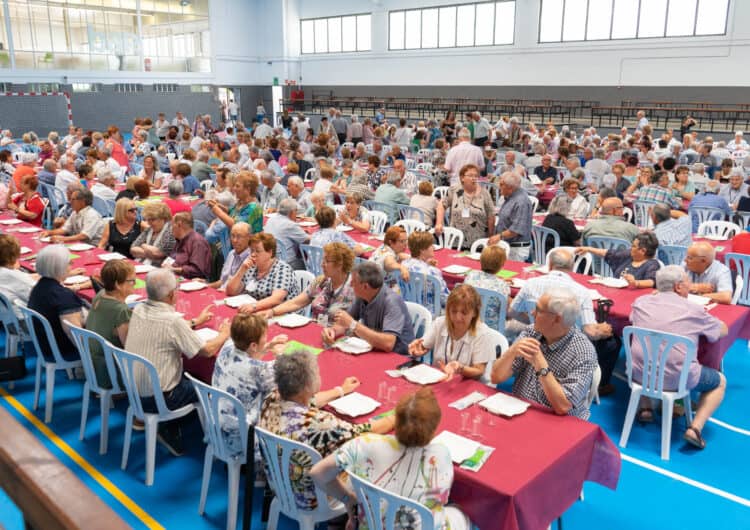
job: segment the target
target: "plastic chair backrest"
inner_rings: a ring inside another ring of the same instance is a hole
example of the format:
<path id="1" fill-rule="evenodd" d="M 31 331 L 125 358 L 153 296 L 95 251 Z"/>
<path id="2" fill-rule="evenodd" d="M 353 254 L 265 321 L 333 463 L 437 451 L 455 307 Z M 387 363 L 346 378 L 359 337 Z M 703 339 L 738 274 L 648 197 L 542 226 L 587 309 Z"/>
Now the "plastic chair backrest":
<path id="1" fill-rule="evenodd" d="M 207 179 L 200 182 L 200 187 L 204 192 L 214 188 L 215 187 L 215 183 L 212 179 Z"/>
<path id="2" fill-rule="evenodd" d="M 365 207 L 371 211 L 375 210 L 376 211 L 380 211 L 385 213 L 390 216 L 393 208 L 390 203 L 386 203 L 372 200 L 368 200 L 363 203 Z"/>
<path id="3" fill-rule="evenodd" d="M 684 246 L 676 245 L 661 245 L 658 247 L 657 256 L 665 265 L 680 265 L 684 262 L 688 248 Z"/>
<path id="4" fill-rule="evenodd" d="M 575 255 L 576 247 L 568 247 L 560 246 L 562 247 L 553 248 L 548 251 L 545 260 L 545 264 L 549 270 L 551 254 L 555 251 L 563 249 L 569 251 L 574 257 L 573 272 L 577 272 L 582 274 L 589 275 L 590 274 L 593 262 L 593 255 L 589 252 L 579 255 Z M 582 270 L 579 270 L 580 265 L 583 261 L 585 263 Z"/>
<path id="5" fill-rule="evenodd" d="M 495 359 L 499 358 L 501 354 L 509 348 L 509 343 L 504 334 L 494 329 L 490 329 L 490 338 L 491 346 L 495 353 Z M 484 374 L 481 376 L 480 380 L 486 384 L 495 387 L 491 383 L 491 376 L 494 360 L 487 363 Z"/>
<path id="6" fill-rule="evenodd" d="M 400 220 L 417 220 L 425 224 L 425 215 L 423 211 L 418 208 L 410 206 L 404 205 L 397 205 Z"/>
<path id="7" fill-rule="evenodd" d="M 688 213 L 693 221 L 693 226 L 699 226 L 704 222 L 714 220 L 724 220 L 726 216 L 724 211 L 722 209 L 713 207 L 689 207 Z"/>
<path id="8" fill-rule="evenodd" d="M 656 203 L 652 201 L 640 200 L 633 201 L 633 205 L 635 220 L 635 225 L 640 228 L 651 229 L 653 228 L 653 222 L 651 218 L 651 211 Z"/>
<path id="9" fill-rule="evenodd" d="M 482 238 L 475 240 L 472 244 L 470 248 L 470 253 L 480 253 L 482 249 L 488 245 L 488 238 Z M 507 257 L 507 250 L 506 255 Z"/>
<path id="10" fill-rule="evenodd" d="M 597 193 L 592 193 L 589 197 L 589 205 L 588 216 L 591 216 L 594 211 L 597 207 L 599 194 Z"/>
<path id="11" fill-rule="evenodd" d="M 203 428 L 208 439 L 208 443 L 212 448 L 214 457 L 225 462 L 235 460 L 246 461 L 248 427 L 245 408 L 242 403 L 234 396 L 222 390 L 215 388 L 200 381 L 185 372 L 185 377 L 191 382 L 195 390 L 203 415 Z M 221 428 L 221 420 L 223 415 L 227 415 L 237 421 L 238 434 L 241 442 L 239 446 L 242 452 L 231 451 L 227 443 L 228 438 Z M 219 412 L 221 407 L 224 412 Z"/>
<path id="12" fill-rule="evenodd" d="M 528 196 L 529 201 L 531 202 L 532 208 L 532 215 L 538 209 L 539 201 L 540 200 L 536 197 L 532 196 Z"/>
<path id="13" fill-rule="evenodd" d="M 427 231 L 427 228 L 424 222 L 412 219 L 403 219 L 396 222 L 394 226 L 399 226 L 403 227 L 405 231 L 407 236 L 416 231 Z"/>
<path id="14" fill-rule="evenodd" d="M 205 222 L 201 221 L 202 220 L 195 219 L 194 222 L 194 230 L 202 236 L 205 236 L 206 232 L 208 229 L 208 227 Z"/>
<path id="15" fill-rule="evenodd" d="M 304 444 L 272 433 L 256 425 L 255 434 L 268 471 L 268 482 L 274 492 L 282 513 L 293 519 L 298 519 L 297 515 L 300 511 L 297 505 L 296 496 L 292 488 L 292 478 L 290 472 L 301 472 L 296 466 L 289 464 L 294 453 L 301 453 L 305 455 L 304 460 L 308 462 L 311 466 L 321 460 L 321 455 L 313 448 Z M 315 492 L 318 509 L 329 506 L 327 496 L 320 488 L 316 487 Z M 298 462 L 304 459 L 297 458 Z"/>
<path id="16" fill-rule="evenodd" d="M 384 234 L 386 225 L 388 222 L 388 215 L 383 212 L 375 210 L 369 210 L 369 218 L 371 225 L 370 232 L 374 234 Z"/>
<path id="17" fill-rule="evenodd" d="M 415 170 L 423 172 L 428 173 L 432 171 L 433 169 L 433 164 L 429 162 L 423 162 L 416 165 Z M 426 155 L 430 158 L 431 158 L 431 155 Z"/>
<path id="18" fill-rule="evenodd" d="M 439 315 L 441 311 L 441 303 L 442 287 L 439 280 L 431 275 L 409 270 L 409 281 L 405 282 L 399 278 L 399 282 L 402 298 L 406 301 L 417 303 L 425 307 L 435 316 Z"/>
<path id="19" fill-rule="evenodd" d="M 146 359 L 138 355 L 110 345 L 110 351 L 119 369 L 126 392 L 128 396 L 130 406 L 133 410 L 134 416 L 140 420 L 144 421 L 144 411 L 136 379 L 137 372 L 143 373 L 150 381 L 152 388 L 152 393 L 159 416 L 166 416 L 169 412 L 164 399 L 163 393 L 160 387 L 158 375 L 156 369 L 152 363 Z"/>
<path id="20" fill-rule="evenodd" d="M 625 206 L 624 208 L 623 206 L 623 216 L 626 222 L 630 223 L 633 219 L 633 210 L 629 207 Z"/>
<path id="21" fill-rule="evenodd" d="M 36 324 L 40 326 L 44 333 L 55 363 L 63 365 L 67 363 L 63 358 L 60 352 L 54 333 L 48 320 L 41 314 L 19 303 L 16 303 L 24 317 L 29 335 L 36 350 L 37 355 L 41 358 L 45 358 L 44 353 L 50 353 L 45 351 L 40 340 L 39 331 Z"/>
<path id="22" fill-rule="evenodd" d="M 440 200 L 441 200 L 446 196 L 450 189 L 450 187 L 448 186 L 438 186 L 434 188 L 433 195 L 434 196 Z"/>
<path id="23" fill-rule="evenodd" d="M 739 290 L 739 295 L 734 303 L 747 306 L 750 306 L 750 255 L 735 253 L 728 253 L 725 257 L 725 263 L 727 267 L 736 269 L 737 277 L 735 280 L 736 286 L 742 280 L 742 286 Z"/>
<path id="24" fill-rule="evenodd" d="M 103 217 L 108 217 L 111 215 L 109 206 L 105 200 L 97 196 L 93 197 L 92 207 Z"/>
<path id="25" fill-rule="evenodd" d="M 8 335 L 17 335 L 20 337 L 22 333 L 22 329 L 13 305 L 7 297 L 2 293 L 0 293 L 0 325 L 2 325 L 6 335 L 6 354 L 7 352 L 7 347 Z"/>
<path id="26" fill-rule="evenodd" d="M 740 232 L 740 227 L 733 222 L 709 220 L 700 223 L 697 234 L 698 237 L 709 236 L 713 236 L 720 237 L 724 239 L 730 239 Z"/>
<path id="27" fill-rule="evenodd" d="M 315 276 L 318 276 L 322 274 L 322 270 L 323 248 L 304 244 L 300 244 L 300 249 L 306 269 Z"/>
<path id="28" fill-rule="evenodd" d="M 464 234 L 461 230 L 451 227 L 444 227 L 443 233 L 439 238 L 440 245 L 444 248 L 460 250 L 463 248 L 464 240 Z"/>
<path id="29" fill-rule="evenodd" d="M 311 182 L 315 180 L 316 179 L 317 171 L 314 167 L 312 167 L 305 172 L 303 180 L 306 182 Z"/>
<path id="30" fill-rule="evenodd" d="M 409 313 L 414 331 L 415 338 L 420 338 L 425 334 L 432 324 L 432 315 L 427 308 L 417 303 L 406 301 L 405 304 Z"/>
<path id="31" fill-rule="evenodd" d="M 481 299 L 481 307 L 480 316 L 482 321 L 488 324 L 491 328 L 501 333 L 505 333 L 505 327 L 507 312 L 508 301 L 506 297 L 498 292 L 491 290 L 474 286 Z"/>
<path id="32" fill-rule="evenodd" d="M 417 515 L 420 521 L 410 521 L 410 527 L 426 530 L 434 530 L 434 519 L 432 513 L 427 507 L 416 501 L 388 491 L 347 471 L 352 486 L 364 513 L 369 530 L 394 530 L 401 527 L 399 523 L 403 511 L 408 512 L 410 516 Z"/>
<path id="33" fill-rule="evenodd" d="M 740 299 L 745 284 L 744 279 L 740 276 L 735 277 L 735 287 L 733 295 L 730 303 L 733 305 L 737 305 Z"/>
<path id="34" fill-rule="evenodd" d="M 114 394 L 118 394 L 122 392 L 118 380 L 118 374 L 111 353 L 111 344 L 100 335 L 92 331 L 71 325 L 69 326 L 73 341 L 77 348 L 81 358 L 82 364 L 86 378 L 92 391 L 99 393 L 105 390 L 110 390 Z M 112 385 L 112 389 L 105 389 L 101 388 L 98 382 L 91 354 L 91 347 L 92 341 L 98 343 L 103 352 L 108 375 Z"/>
<path id="35" fill-rule="evenodd" d="M 558 232 L 552 229 L 539 225 L 532 225 L 532 229 L 531 233 L 532 237 L 532 242 L 534 254 L 534 264 L 541 265 L 545 263 L 547 252 L 548 254 L 547 243 L 548 237 L 552 237 L 552 244 L 549 249 L 552 249 L 560 246 L 560 237 Z"/>
<path id="36" fill-rule="evenodd" d="M 285 245 L 280 241 L 277 240 L 276 255 L 276 257 L 282 261 L 289 262 L 289 258 L 287 254 L 287 250 Z"/>
<path id="37" fill-rule="evenodd" d="M 750 225 L 750 212 L 739 211 L 735 213 L 735 219 L 738 225 L 742 230 L 746 230 Z"/>
<path id="38" fill-rule="evenodd" d="M 623 239 L 600 236 L 592 236 L 587 238 L 586 245 L 596 248 L 606 249 L 629 248 L 631 247 L 631 243 Z M 598 271 L 602 276 L 611 277 L 613 276 L 613 271 L 603 258 L 598 258 L 597 260 L 599 264 Z"/>
<path id="39" fill-rule="evenodd" d="M 294 273 L 295 282 L 296 282 L 299 293 L 304 293 L 309 285 L 315 280 L 315 276 L 310 272 L 306 270 L 295 270 Z M 304 312 L 305 316 L 310 317 L 311 315 L 311 304 L 309 304 L 305 307 Z"/>
<path id="40" fill-rule="evenodd" d="M 626 356 L 626 371 L 629 387 L 633 385 L 633 367 L 632 342 L 637 340 L 643 353 L 642 395 L 648 397 L 661 398 L 664 391 L 664 379 L 666 362 L 674 346 L 683 345 L 686 351 L 684 356 L 677 389 L 666 389 L 682 393 L 686 392 L 686 385 L 691 363 L 697 355 L 697 347 L 695 342 L 687 337 L 655 330 L 633 326 L 628 326 L 623 329 L 623 340 Z"/>
<path id="41" fill-rule="evenodd" d="M 598 387 L 600 383 L 602 374 L 601 369 L 598 363 L 595 366 L 592 378 L 592 383 L 590 387 L 585 400 L 586 406 L 590 408 L 593 402 L 598 394 Z"/>

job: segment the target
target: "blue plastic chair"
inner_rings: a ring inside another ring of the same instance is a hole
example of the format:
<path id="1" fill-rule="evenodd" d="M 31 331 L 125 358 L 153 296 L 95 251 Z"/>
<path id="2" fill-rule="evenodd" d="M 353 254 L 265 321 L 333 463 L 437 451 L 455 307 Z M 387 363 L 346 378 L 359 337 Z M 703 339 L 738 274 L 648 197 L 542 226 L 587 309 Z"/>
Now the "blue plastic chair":
<path id="1" fill-rule="evenodd" d="M 406 301 L 405 303 L 412 323 L 415 338 L 422 338 L 432 324 L 433 317 L 428 308 L 413 302 Z"/>
<path id="2" fill-rule="evenodd" d="M 205 507 L 214 459 L 218 459 L 227 465 L 228 485 L 227 530 L 234 530 L 236 526 L 241 466 L 247 462 L 248 425 L 244 406 L 235 396 L 206 384 L 185 373 L 186 378 L 191 381 L 198 397 L 199 407 L 202 412 L 204 433 L 207 445 L 204 456 L 204 463 L 198 514 L 203 515 Z M 237 421 L 237 431 L 227 432 L 222 429 L 221 421 L 224 414 Z M 227 440 L 230 435 L 239 439 L 238 450 L 230 447 Z M 220 408 L 225 410 L 220 413 Z"/>
<path id="3" fill-rule="evenodd" d="M 140 174 L 140 173 L 143 169 L 143 165 L 138 163 L 134 162 L 131 161 L 129 165 L 130 171 L 129 175 L 134 175 L 136 176 Z"/>
<path id="4" fill-rule="evenodd" d="M 397 213 L 393 205 L 389 203 L 380 202 L 372 200 L 367 200 L 369 201 L 364 201 L 363 205 L 370 211 L 380 211 L 384 213 L 388 216 L 389 223 L 393 224 L 396 220 Z"/>
<path id="5" fill-rule="evenodd" d="M 43 219 L 46 229 L 52 229 L 54 219 L 61 209 L 68 203 L 64 193 L 58 188 L 54 186 L 39 182 L 39 189 L 44 191 L 44 195 L 48 201 L 48 205 L 43 214 Z"/>
<path id="6" fill-rule="evenodd" d="M 553 245 L 549 248 L 555 248 L 560 246 L 560 237 L 558 232 L 552 229 L 538 225 L 532 225 L 532 229 L 531 233 L 532 237 L 533 255 L 534 263 L 538 265 L 544 265 L 546 261 L 546 256 L 548 251 L 547 246 L 547 237 L 553 237 Z"/>
<path id="7" fill-rule="evenodd" d="M 657 255 L 658 259 L 666 265 L 681 265 L 685 260 L 688 248 L 684 246 L 676 245 L 660 245 L 658 248 Z"/>
<path id="8" fill-rule="evenodd" d="M 482 302 L 480 314 L 481 320 L 487 324 L 490 328 L 494 329 L 503 334 L 504 334 L 507 315 L 507 310 L 508 302 L 507 298 L 498 292 L 483 288 L 478 287 L 474 287 L 480 296 Z"/>
<path id="9" fill-rule="evenodd" d="M 725 220 L 726 216 L 725 212 L 722 209 L 713 207 L 691 207 L 687 210 L 690 217 L 691 217 L 693 229 L 693 233 L 697 232 L 698 228 L 703 222 L 713 220 Z"/>
<path id="10" fill-rule="evenodd" d="M 13 305 L 10 301 L 4 294 L 0 293 L 0 323 L 5 335 L 5 349 L 6 357 L 12 357 L 17 355 L 19 342 L 24 342 L 30 340 L 29 336 L 23 328 L 14 309 Z"/>
<path id="11" fill-rule="evenodd" d="M 144 423 L 146 443 L 145 482 L 147 486 L 153 485 L 157 434 L 158 423 L 169 421 L 183 417 L 195 410 L 196 406 L 192 403 L 171 411 L 166 405 L 156 369 L 151 362 L 140 356 L 112 346 L 110 351 L 118 366 L 128 396 L 129 404 L 126 415 L 125 432 L 121 465 L 121 469 L 125 470 L 127 466 L 133 427 L 134 418 L 138 419 Z M 136 372 L 150 382 L 153 397 L 158 413 L 146 413 L 143 408 L 141 395 L 136 382 Z"/>
<path id="12" fill-rule="evenodd" d="M 399 523 L 404 510 L 411 516 L 418 516 L 419 521 L 410 521 L 410 526 L 430 530 L 434 529 L 434 520 L 432 512 L 424 505 L 419 502 L 386 490 L 358 476 L 347 470 L 350 481 L 366 519 L 369 530 L 394 530 L 402 527 Z"/>
<path id="13" fill-rule="evenodd" d="M 80 425 L 79 440 L 84 440 L 87 420 L 90 396 L 92 392 L 100 396 L 100 439 L 99 454 L 106 454 L 108 445 L 108 427 L 109 413 L 112 403 L 112 394 L 119 394 L 123 391 L 120 387 L 118 381 L 118 374 L 110 350 L 111 344 L 95 332 L 74 326 L 70 326 L 71 335 L 80 355 L 86 380 L 84 384 Z M 91 355 L 91 346 L 92 342 L 98 343 L 103 350 L 106 367 L 112 385 L 109 389 L 101 387 L 97 381 L 96 374 Z"/>
<path id="14" fill-rule="evenodd" d="M 205 236 L 206 232 L 208 229 L 208 227 L 205 222 L 202 221 L 197 219 L 194 219 L 193 223 L 194 223 L 194 230 L 202 236 Z"/>
<path id="15" fill-rule="evenodd" d="M 53 331 L 50 324 L 46 318 L 37 312 L 17 303 L 22 313 L 33 345 L 37 354 L 35 381 L 34 400 L 33 407 L 35 411 L 38 407 L 42 374 L 44 368 L 46 380 L 45 399 L 45 423 L 49 423 L 52 417 L 55 374 L 56 370 L 66 370 L 71 380 L 73 375 L 72 370 L 82 366 L 81 359 L 71 360 L 64 359 L 60 351 Z M 40 325 L 45 335 L 51 352 L 43 352 L 36 324 Z M 45 359 L 44 353 L 52 354 L 52 360 Z"/>
<path id="16" fill-rule="evenodd" d="M 592 236 L 586 239 L 586 246 L 597 248 L 606 249 L 630 248 L 632 244 L 624 239 L 599 236 Z M 609 277 L 613 277 L 613 272 L 610 266 L 606 263 L 605 259 L 595 256 L 595 270 L 602 276 Z"/>
<path id="17" fill-rule="evenodd" d="M 338 501 L 330 501 L 324 491 L 316 487 L 315 492 L 318 507 L 314 510 L 300 510 L 297 505 L 297 497 L 291 486 L 292 473 L 300 473 L 298 466 L 291 465 L 291 459 L 294 454 L 298 461 L 306 461 L 312 466 L 321 460 L 321 455 L 313 448 L 304 444 L 272 433 L 260 427 L 256 427 L 255 432 L 268 473 L 268 481 L 275 495 L 270 507 L 267 530 L 276 530 L 280 513 L 298 522 L 300 530 L 314 530 L 316 523 L 326 521 L 346 513 L 346 507 Z"/>
<path id="18" fill-rule="evenodd" d="M 409 281 L 405 282 L 399 275 L 399 281 L 402 297 L 405 301 L 417 303 L 427 308 L 434 317 L 440 315 L 442 306 L 441 302 L 442 290 L 442 286 L 437 278 L 431 275 L 409 270 Z"/>
<path id="19" fill-rule="evenodd" d="M 382 234 L 385 232 L 386 226 L 388 223 L 388 214 L 384 212 L 371 210 L 369 213 L 369 220 L 371 224 L 370 233 L 375 234 Z"/>
<path id="20" fill-rule="evenodd" d="M 425 216 L 424 212 L 420 209 L 415 207 L 404 205 L 397 205 L 399 220 L 417 220 L 425 224 Z"/>
<path id="21" fill-rule="evenodd" d="M 111 217 L 110 207 L 107 201 L 97 196 L 93 197 L 92 207 L 103 217 Z"/>
<path id="22" fill-rule="evenodd" d="M 690 391 L 686 386 L 691 363 L 697 357 L 697 344 L 687 337 L 629 325 L 623 329 L 623 340 L 626 357 L 626 373 L 631 392 L 620 442 L 621 447 L 626 447 L 641 396 L 662 401 L 662 424 L 661 457 L 664 461 L 669 459 L 674 401 L 684 397 L 686 425 L 691 425 L 692 417 Z M 672 349 L 679 345 L 685 349 L 682 368 L 676 390 L 665 390 L 664 385 L 665 366 Z M 643 355 L 643 373 L 641 382 L 636 382 L 633 377 L 633 362 L 632 345 L 633 341 L 639 342 Z"/>
<path id="23" fill-rule="evenodd" d="M 322 275 L 322 269 L 323 249 L 324 248 L 310 245 L 301 244 L 300 249 L 306 269 L 316 277 Z"/>
<path id="24" fill-rule="evenodd" d="M 737 303 L 738 304 L 746 306 L 750 306 L 750 256 L 745 254 L 733 253 L 728 253 L 725 257 L 725 265 L 731 269 L 733 266 L 737 273 L 738 278 L 742 278 L 743 283 Z"/>
<path id="25" fill-rule="evenodd" d="M 651 218 L 651 211 L 656 203 L 655 201 L 641 200 L 637 200 L 633 202 L 634 220 L 636 226 L 645 229 L 653 229 L 653 222 Z"/>

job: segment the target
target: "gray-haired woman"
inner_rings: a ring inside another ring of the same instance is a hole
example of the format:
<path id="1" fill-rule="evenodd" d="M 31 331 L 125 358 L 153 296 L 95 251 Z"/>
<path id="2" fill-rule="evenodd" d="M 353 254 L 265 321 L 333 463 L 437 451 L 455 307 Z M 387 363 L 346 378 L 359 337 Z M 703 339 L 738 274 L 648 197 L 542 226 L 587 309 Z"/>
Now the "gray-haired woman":
<path id="1" fill-rule="evenodd" d="M 312 353 L 305 351 L 297 351 L 287 355 L 283 355 L 277 358 L 274 369 L 277 390 L 271 393 L 265 401 L 261 412 L 260 427 L 274 433 L 306 444 L 312 447 L 325 457 L 346 442 L 365 432 L 386 433 L 392 430 L 394 426 L 393 415 L 367 423 L 354 425 L 318 408 L 312 399 L 320 389 L 320 377 L 316 358 Z M 305 470 L 294 481 L 293 488 L 298 505 L 302 509 L 313 509 L 316 505 L 314 486 L 307 472 L 311 466 L 309 459 L 304 456 L 291 456 L 294 464 Z M 345 394 L 342 388 L 341 395 Z"/>
<path id="2" fill-rule="evenodd" d="M 74 360 L 79 358 L 79 353 L 69 337 L 68 332 L 63 323 L 83 327 L 85 319 L 82 302 L 73 291 L 63 286 L 62 282 L 68 275 L 70 271 L 70 251 L 63 245 L 51 245 L 44 248 L 38 255 L 36 263 L 36 270 L 41 277 L 30 293 L 28 307 L 38 312 L 48 320 L 60 352 L 65 360 Z M 51 348 L 47 340 L 46 332 L 40 324 L 35 324 L 42 351 L 47 360 L 52 360 Z"/>
<path id="3" fill-rule="evenodd" d="M 560 240 L 560 246 L 579 246 L 581 235 L 574 223 L 568 216 L 570 211 L 571 199 L 568 195 L 559 195 L 552 200 L 548 209 L 548 214 L 544 220 L 542 226 L 553 230 L 558 233 Z M 552 239 L 548 238 L 546 242 L 546 250 L 552 249 Z"/>

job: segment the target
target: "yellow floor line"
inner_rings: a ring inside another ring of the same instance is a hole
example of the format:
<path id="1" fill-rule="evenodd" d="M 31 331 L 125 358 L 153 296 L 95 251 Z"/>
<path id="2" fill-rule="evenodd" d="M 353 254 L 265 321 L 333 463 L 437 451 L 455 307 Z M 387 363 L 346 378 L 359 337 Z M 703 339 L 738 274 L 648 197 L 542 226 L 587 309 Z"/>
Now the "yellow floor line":
<path id="1" fill-rule="evenodd" d="M 0 387 L 0 395 L 19 413 L 24 417 L 84 471 L 146 526 L 151 529 L 164 529 L 160 524 L 124 493 L 107 478 L 62 439 L 58 436 L 29 410 L 15 398 L 9 394 L 4 388 Z"/>

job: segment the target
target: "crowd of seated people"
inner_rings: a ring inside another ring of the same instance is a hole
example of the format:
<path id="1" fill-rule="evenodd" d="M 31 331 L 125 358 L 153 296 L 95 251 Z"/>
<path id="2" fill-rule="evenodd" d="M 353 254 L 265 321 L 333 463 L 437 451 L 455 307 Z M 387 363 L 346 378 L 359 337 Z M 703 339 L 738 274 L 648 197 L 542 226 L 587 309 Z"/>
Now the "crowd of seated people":
<path id="1" fill-rule="evenodd" d="M 198 400 L 183 372 L 182 356 L 216 356 L 212 384 L 236 395 L 247 409 L 249 420 L 271 431 L 312 445 L 326 458 L 311 472 L 317 484 L 341 499 L 350 491 L 336 477 L 365 457 L 377 471 L 400 446 L 429 455 L 438 480 L 429 487 L 450 490 L 449 459 L 429 442 L 441 413 L 431 392 L 402 396 L 394 416 L 355 426 L 321 409 L 326 403 L 359 387 L 353 376 L 334 389 L 321 392 L 317 361 L 302 351 L 267 362 L 264 357 L 286 345 L 286 336 L 267 339 L 268 320 L 309 308 L 327 346 L 344 336 L 359 337 L 377 351 L 422 357 L 432 351 L 432 363 L 450 378 L 478 379 L 490 374 L 493 384 L 514 378 L 512 393 L 545 406 L 557 414 L 589 419 L 588 394 L 597 362 L 602 369 L 601 396 L 615 392 L 610 382 L 620 347 L 612 353 L 613 326 L 596 319 L 590 291 L 574 279 L 576 255 L 592 254 L 641 294 L 632 307 L 632 324 L 685 334 L 684 321 L 697 326 L 689 332 L 714 341 L 727 332 L 719 321 L 701 311 L 683 311 L 688 292 L 721 304 L 731 304 L 735 273 L 716 258 L 714 246 L 691 240 L 698 227 L 687 207 L 719 207 L 730 221 L 750 202 L 745 161 L 749 149 L 740 133 L 729 143 L 687 132 L 680 140 L 669 129 L 656 139 L 647 123 L 635 130 L 600 136 L 592 126 L 578 134 L 569 129 L 523 127 L 515 117 L 492 124 L 475 112 L 463 124 L 450 114 L 440 123 L 410 125 L 403 118 L 390 130 L 386 118 L 347 121 L 334 109 L 316 134 L 303 119 L 289 119 L 275 129 L 266 117 L 251 126 L 215 127 L 206 118 L 138 119 L 128 142 L 115 126 L 100 133 L 73 127 L 54 143 L 45 139 L 44 159 L 31 149 L 12 160 L 10 148 L 0 151 L 0 208 L 33 226 L 43 227 L 48 187 L 58 188 L 67 201 L 41 233 L 53 243 L 38 254 L 35 274 L 21 273 L 19 240 L 6 233 L 0 239 L 0 294 L 29 305 L 48 319 L 64 358 L 78 356 L 66 325 L 83 326 L 155 363 L 170 408 Z M 134 291 L 135 269 L 130 261 L 108 261 L 97 278 L 103 288 L 94 297 L 88 317 L 76 292 L 86 285 L 63 285 L 72 273 L 64 243 L 86 243 L 156 268 L 146 276 L 147 301 L 131 310 L 124 301 Z M 206 282 L 230 296 L 247 294 L 252 297 L 214 339 L 204 340 L 192 329 L 211 319 L 210 307 L 188 321 L 175 310 L 177 276 Z M 559 234 L 561 249 L 552 250 L 547 259 L 549 274 L 528 280 L 512 299 L 509 283 L 497 276 L 507 261 L 530 261 L 534 222 Z M 463 284 L 450 290 L 435 259 L 435 246 L 450 226 L 463 234 L 463 251 L 483 242 L 479 269 L 468 274 Z M 416 273 L 436 277 L 439 284 L 440 311 L 429 328 L 417 337 L 399 287 Z M 705 394 L 684 439 L 704 448 L 703 426 L 722 400 L 726 379 L 716 371 L 691 365 L 690 386 Z M 322 248 L 321 275 L 301 286 L 296 272 L 306 269 L 301 244 Z M 370 202 L 387 203 L 388 226 L 373 250 L 353 237 L 371 233 L 377 223 Z M 652 202 L 649 214 L 653 229 L 643 230 L 625 217 L 625 205 L 637 200 Z M 500 307 L 491 305 L 487 322 L 482 319 L 482 300 L 475 287 L 493 291 L 506 300 L 508 322 L 499 322 Z M 400 205 L 419 210 L 428 231 L 409 232 L 397 223 Z M 177 455 L 183 452 L 179 422 L 161 425 L 158 439 Z M 687 246 L 685 263 L 663 267 L 656 257 L 660 245 Z M 489 332 L 507 327 L 513 345 L 498 358 Z M 603 249 L 586 244 L 594 236 L 626 240 L 631 248 Z M 112 386 L 98 350 L 94 364 L 100 386 Z M 748 253 L 748 232 L 734 237 L 734 251 Z M 297 500 L 309 504 L 311 483 L 306 478 Z M 95 209 L 95 198 L 113 203 L 109 216 Z M 644 400 L 638 418 L 650 422 L 652 405 Z M 463 514 L 445 510 L 443 517 L 460 527 Z M 535 211 L 537 200 L 550 191 L 553 198 Z M 316 230 L 303 230 L 301 218 L 317 224 Z M 222 427 L 229 432 L 235 424 L 227 416 Z M 533 217 L 549 204 L 544 221 Z M 395 438 L 381 437 L 395 427 Z M 422 492 L 400 492 L 424 499 Z M 417 159 L 430 167 L 418 170 Z"/>

